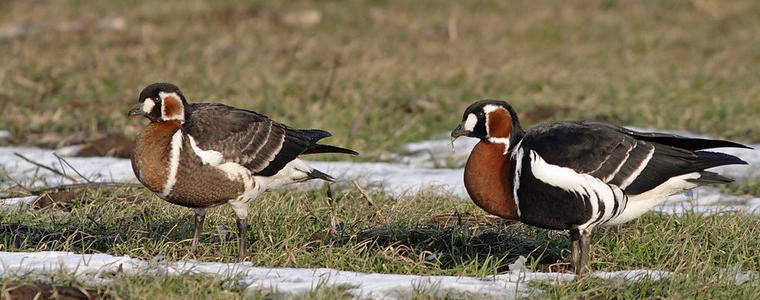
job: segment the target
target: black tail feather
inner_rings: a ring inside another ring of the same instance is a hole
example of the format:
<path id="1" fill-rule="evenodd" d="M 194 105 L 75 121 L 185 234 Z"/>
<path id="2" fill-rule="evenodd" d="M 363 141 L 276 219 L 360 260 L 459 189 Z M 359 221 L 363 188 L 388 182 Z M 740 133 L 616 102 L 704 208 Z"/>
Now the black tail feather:
<path id="1" fill-rule="evenodd" d="M 318 129 L 299 129 L 300 132 L 308 137 L 312 143 L 315 143 L 320 140 L 329 137 L 333 135 L 331 133 L 324 130 Z"/>
<path id="2" fill-rule="evenodd" d="M 637 136 L 639 139 L 659 143 L 676 147 L 693 151 L 705 149 L 729 147 L 727 148 L 739 148 L 752 149 L 751 147 L 731 141 L 712 139 L 689 138 L 676 136 L 653 136 L 647 137 Z"/>
<path id="3" fill-rule="evenodd" d="M 353 150 L 345 148 L 329 145 L 317 144 L 313 144 L 315 145 L 310 146 L 307 150 L 302 153 L 307 154 L 330 153 L 339 153 L 355 155 L 359 155 L 359 153 Z"/>
<path id="4" fill-rule="evenodd" d="M 747 165 L 747 162 L 735 156 L 729 154 L 717 152 L 701 151 L 696 151 L 697 158 L 692 167 L 696 170 L 703 170 L 709 168 L 726 165 Z"/>
<path id="5" fill-rule="evenodd" d="M 330 182 L 335 182 L 335 179 L 331 176 L 316 169 L 313 169 L 312 171 L 308 173 L 308 178 L 311 179 L 321 179 Z"/>
<path id="6" fill-rule="evenodd" d="M 688 179 L 688 181 L 698 184 L 721 184 L 730 183 L 734 181 L 733 179 L 729 178 L 713 172 L 704 171 L 699 172 L 700 176 L 699 178 L 692 179 Z"/>
<path id="7" fill-rule="evenodd" d="M 753 148 L 742 144 L 730 141 L 714 139 L 693 138 L 676 135 L 657 133 L 645 133 L 628 130 L 624 132 L 640 140 L 662 144 L 692 151 L 715 148 L 738 148 L 753 149 Z"/>

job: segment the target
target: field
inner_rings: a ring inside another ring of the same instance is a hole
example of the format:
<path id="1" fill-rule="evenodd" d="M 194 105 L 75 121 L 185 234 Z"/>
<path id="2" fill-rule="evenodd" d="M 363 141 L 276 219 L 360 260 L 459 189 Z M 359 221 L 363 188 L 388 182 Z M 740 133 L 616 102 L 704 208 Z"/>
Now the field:
<path id="1" fill-rule="evenodd" d="M 191 102 L 220 102 L 252 109 L 296 127 L 321 128 L 333 132 L 332 144 L 352 147 L 363 154 L 354 161 L 388 161 L 409 142 L 440 138 L 459 123 L 464 108 L 477 98 L 507 99 L 517 110 L 525 126 L 548 120 L 593 119 L 646 128 L 687 131 L 754 144 L 760 141 L 760 4 L 750 1 L 478 1 L 387 1 L 276 1 L 236 2 L 0 1 L 0 129 L 11 132 L 0 144 L 55 148 L 94 140 L 106 133 L 134 137 L 146 123 L 125 117 L 140 90 L 149 83 L 163 81 L 177 83 Z M 328 198 L 326 188 L 269 193 L 252 206 L 249 261 L 260 267 L 324 267 L 349 271 L 429 275 L 487 276 L 506 272 L 518 256 L 527 256 L 530 271 L 569 271 L 567 235 L 495 220 L 461 197 L 426 192 L 401 198 L 378 190 L 363 191 L 351 184 L 336 185 Z M 669 279 L 630 282 L 589 277 L 563 282 L 531 282 L 533 298 L 749 298 L 760 293 L 758 278 L 738 284 L 732 270 L 760 271 L 760 217 L 756 214 L 703 214 L 689 212 L 678 215 L 652 214 L 620 227 L 597 230 L 593 238 L 592 269 L 609 271 L 648 269 L 673 272 Z M 167 260 L 185 259 L 192 234 L 192 211 L 170 205 L 140 189 L 91 189 L 73 195 L 64 205 L 13 213 L 0 212 L 0 251 L 64 251 L 126 255 L 147 260 L 160 256 Z M 112 284 L 95 286 L 63 274 L 46 280 L 60 286 L 83 287 L 113 297 L 166 299 L 202 295 L 221 299 L 286 297 L 274 291 L 246 292 L 225 280 L 206 276 L 114 276 Z M 235 262 L 237 255 L 234 217 L 227 206 L 210 210 L 198 261 Z M 730 194 L 760 196 L 760 182 L 751 176 L 722 190 Z M 319 299 L 351 296 L 344 287 L 318 286 L 307 296 Z M 38 277 L 3 277 L 3 296 L 19 283 L 39 283 Z M 418 289 L 411 298 L 441 297 L 433 287 Z M 0 186 L 9 187 L 11 170 L 0 168 Z M 16 185 L 1 192 L 12 195 L 28 193 Z M 346 157 L 326 156 L 311 159 L 338 160 Z M 452 162 L 444 167 L 461 167 L 461 162 Z M 35 182 L 18 182 L 29 189 Z"/>

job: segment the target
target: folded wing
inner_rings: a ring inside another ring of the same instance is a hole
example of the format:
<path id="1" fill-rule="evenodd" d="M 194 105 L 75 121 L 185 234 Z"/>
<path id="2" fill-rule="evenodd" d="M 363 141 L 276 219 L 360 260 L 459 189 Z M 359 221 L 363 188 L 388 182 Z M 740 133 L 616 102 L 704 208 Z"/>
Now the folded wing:
<path id="1" fill-rule="evenodd" d="M 220 104 L 197 103 L 191 104 L 187 114 L 183 130 L 194 138 L 201 149 L 218 151 L 222 154 L 225 160 L 240 164 L 252 171 L 255 175 L 268 176 L 274 175 L 288 163 L 304 153 L 322 153 L 317 151 L 326 145 L 316 144 L 319 140 L 331 136 L 330 132 L 314 129 L 295 129 L 274 121 L 263 115 L 252 111 L 235 108 Z M 329 145 L 346 153 L 357 154 L 350 150 Z"/>
<path id="2" fill-rule="evenodd" d="M 547 163 L 572 169 L 578 173 L 591 175 L 606 183 L 616 185 L 630 195 L 639 194 L 651 189 L 676 176 L 694 172 L 701 172 L 706 181 L 731 181 L 717 174 L 703 171 L 704 169 L 729 164 L 746 164 L 746 162 L 728 154 L 698 150 L 720 147 L 748 147 L 728 141 L 690 138 L 674 135 L 655 133 L 642 133 L 605 123 L 591 122 L 563 122 L 538 126 L 531 129 L 526 135 L 522 143 L 526 147 L 537 152 Z"/>

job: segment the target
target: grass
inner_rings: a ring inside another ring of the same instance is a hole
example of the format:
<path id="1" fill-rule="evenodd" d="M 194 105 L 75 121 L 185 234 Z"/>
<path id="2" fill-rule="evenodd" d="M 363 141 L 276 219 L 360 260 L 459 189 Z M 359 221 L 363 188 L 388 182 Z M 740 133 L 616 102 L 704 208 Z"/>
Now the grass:
<path id="1" fill-rule="evenodd" d="M 370 161 L 396 151 L 402 143 L 431 138 L 456 126 L 466 105 L 478 98 L 501 98 L 513 103 L 525 125 L 547 120 L 594 119 L 649 128 L 688 130 L 746 142 L 760 142 L 760 62 L 759 45 L 760 3 L 749 1 L 527 1 L 300 1 L 296 2 L 176 1 L 60 1 L 44 2 L 0 0 L 0 128 L 12 131 L 13 139 L 2 143 L 34 144 L 53 134 L 53 142 L 78 133 L 93 137 L 105 131 L 135 136 L 145 124 L 124 117 L 142 87 L 155 81 L 170 81 L 179 85 L 192 102 L 217 101 L 262 112 L 293 126 L 324 128 L 336 134 L 330 142 L 359 150 Z M 261 199 L 252 207 L 249 260 L 258 265 L 278 267 L 327 267 L 354 271 L 413 274 L 486 276 L 503 272 L 518 255 L 528 256 L 531 269 L 542 271 L 568 270 L 568 243 L 564 234 L 492 221 L 471 203 L 449 197 L 423 193 L 402 201 L 373 193 L 374 206 L 359 193 L 346 187 L 329 202 L 322 191 L 272 193 Z M 646 268 L 676 272 L 672 279 L 634 283 L 589 278 L 558 284 L 536 284 L 550 298 L 751 298 L 760 291 L 758 280 L 739 285 L 718 274 L 729 268 L 760 270 L 760 217 L 723 215 L 647 216 L 621 227 L 596 230 L 591 267 L 598 270 Z M 192 211 L 167 204 L 144 192 L 104 189 L 87 191 L 66 205 L 0 216 L 2 251 L 56 250 L 121 254 L 148 259 L 160 254 L 170 260 L 184 258 L 191 241 Z M 111 286 L 97 288 L 102 294 L 136 298 L 188 298 L 198 291 L 211 298 L 240 298 L 244 292 L 224 281 L 204 276 L 157 277 L 117 277 Z M 237 247 L 232 213 L 226 207 L 210 210 L 198 260 L 235 262 Z M 277 21 L 277 14 L 298 9 L 321 11 L 321 23 L 309 26 L 293 26 Z M 345 289 L 325 286 L 306 296 L 321 299 L 347 297 Z M 726 188 L 733 193 L 759 195 L 757 180 Z M 97 29 L 85 26 L 112 19 L 125 21 L 124 29 Z M 416 298 L 434 298 L 434 287 L 420 286 Z M 247 296 L 254 298 L 287 297 L 274 291 L 262 291 Z M 15 37 L 7 34 L 9 28 L 32 28 Z M 79 286 L 87 284 L 64 278 L 58 284 Z"/>
<path id="2" fill-rule="evenodd" d="M 0 12 L 1 26 L 29 24 L 38 31 L 0 41 L 0 96 L 4 113 L 0 127 L 13 131 L 17 142 L 32 143 L 42 134 L 82 132 L 93 134 L 108 131 L 135 135 L 144 124 L 123 116 L 143 86 L 156 81 L 171 81 L 181 86 L 191 101 L 218 101 L 259 111 L 294 126 L 326 128 L 336 134 L 332 142 L 356 148 L 368 159 L 397 150 L 401 143 L 428 138 L 455 127 L 464 108 L 475 99 L 487 97 L 509 99 L 528 124 L 547 119 L 598 119 L 644 127 L 691 130 L 719 137 L 751 142 L 760 140 L 759 103 L 760 58 L 756 46 L 760 39 L 751 29 L 760 26 L 760 4 L 750 1 L 713 1 L 709 0 L 640 2 L 614 1 L 510 1 L 444 2 L 422 1 L 304 1 L 286 4 L 277 1 L 235 2 L 115 2 L 57 1 L 43 4 L 25 1 L 2 1 Z M 284 11 L 312 8 L 322 13 L 322 21 L 314 26 L 298 27 L 283 25 L 273 17 Z M 94 23 L 107 18 L 122 18 L 126 24 L 124 30 L 66 29 L 66 22 Z"/>
<path id="3" fill-rule="evenodd" d="M 250 218 L 252 229 L 248 237 L 251 245 L 246 259 L 255 265 L 275 267 L 324 267 L 350 271 L 431 275 L 488 276 L 508 271 L 508 265 L 521 255 L 528 257 L 528 266 L 534 271 L 569 271 L 569 244 L 565 233 L 542 230 L 519 224 L 506 223 L 489 217 L 468 201 L 432 194 L 423 194 L 400 201 L 377 193 L 371 195 L 373 205 L 354 188 L 334 190 L 333 200 L 324 196 L 324 190 L 269 193 L 253 205 Z M 597 229 L 593 237 L 591 266 L 596 270 L 654 269 L 675 272 L 671 279 L 633 283 L 589 278 L 558 284 L 533 284 L 546 294 L 556 298 L 597 297 L 642 298 L 657 296 L 679 298 L 745 298 L 760 291 L 758 279 L 736 286 L 731 276 L 720 276 L 731 268 L 747 271 L 760 269 L 760 217 L 748 215 L 726 215 L 706 216 L 695 214 L 668 216 L 651 213 L 624 226 Z M 192 212 L 141 192 L 105 189 L 89 190 L 70 202 L 61 205 L 2 216 L 0 234 L 4 251 L 31 251 L 52 250 L 85 253 L 105 253 L 149 259 L 160 255 L 169 260 L 182 259 L 187 254 L 192 234 Z M 240 297 L 244 291 L 219 279 L 202 276 L 182 276 L 175 278 L 141 276 L 134 278 L 124 277 L 107 287 L 100 287 L 101 291 L 117 295 L 150 298 L 148 291 L 165 284 L 168 298 L 179 298 L 201 291 L 214 298 Z M 225 205 L 209 211 L 198 258 L 204 261 L 237 262 L 237 239 L 233 214 Z M 339 287 L 321 286 L 309 296 L 318 299 L 334 298 L 349 293 Z M 436 296 L 436 287 L 420 286 L 418 297 Z M 248 296 L 255 297 L 285 296 L 273 291 L 261 291 Z"/>

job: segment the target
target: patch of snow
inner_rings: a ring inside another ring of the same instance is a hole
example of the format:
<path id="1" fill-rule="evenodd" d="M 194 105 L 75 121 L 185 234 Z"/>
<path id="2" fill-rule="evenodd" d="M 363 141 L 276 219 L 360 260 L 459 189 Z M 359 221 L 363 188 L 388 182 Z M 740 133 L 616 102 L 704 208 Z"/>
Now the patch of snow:
<path id="1" fill-rule="evenodd" d="M 327 162 L 309 161 L 308 165 L 332 175 L 340 181 L 347 181 L 356 180 L 365 186 L 381 190 L 393 196 L 399 197 L 416 194 L 425 191 L 434 191 L 447 193 L 459 197 L 466 197 L 466 192 L 463 181 L 463 169 L 446 169 L 419 167 L 402 164 L 366 162 L 362 163 L 348 162 Z"/>
<path id="2" fill-rule="evenodd" d="M 450 139 L 443 138 L 436 140 L 428 140 L 419 142 L 409 143 L 403 146 L 401 153 L 392 155 L 388 159 L 393 162 L 420 167 L 440 167 L 463 166 L 467 159 L 471 151 L 478 142 L 478 139 L 466 138 L 460 138 L 452 143 Z"/>
<path id="3" fill-rule="evenodd" d="M 54 186 L 73 183 L 72 181 L 28 162 L 13 154 L 18 153 L 31 160 L 41 164 L 63 172 L 68 175 L 77 178 L 76 173 L 52 154 L 56 153 L 63 155 L 57 151 L 27 147 L 0 147 L 0 166 L 8 172 L 8 176 L 21 183 L 30 183 L 36 186 Z M 102 182 L 110 181 L 121 182 L 137 182 L 128 159 L 123 159 L 108 157 L 66 157 L 65 159 L 78 171 L 93 181 Z M 12 182 L 0 182 L 0 190 L 7 188 Z"/>
<path id="4" fill-rule="evenodd" d="M 723 270 L 716 275 L 725 277 L 723 278 L 731 279 L 736 285 L 740 285 L 750 281 L 760 279 L 760 276 L 757 271 L 743 271 L 740 265 L 736 265 L 736 266 L 729 268 Z"/>
<path id="5" fill-rule="evenodd" d="M 175 276 L 189 273 L 235 279 L 249 292 L 264 290 L 271 290 L 299 296 L 321 286 L 340 286 L 346 288 L 354 297 L 380 299 L 392 299 L 411 296 L 415 290 L 427 290 L 440 293 L 458 295 L 464 294 L 495 299 L 516 299 L 538 291 L 531 290 L 525 283 L 529 281 L 567 281 L 575 279 L 575 275 L 566 273 L 545 273 L 525 271 L 485 277 L 433 276 L 386 274 L 355 272 L 323 268 L 273 268 L 257 267 L 248 262 L 240 263 L 224 263 L 189 261 L 166 262 L 159 259 L 146 261 L 125 256 L 113 256 L 105 254 L 79 254 L 68 252 L 0 252 L 0 277 L 14 276 L 49 276 L 64 273 L 74 275 L 80 280 L 94 284 L 107 284 L 114 273 L 121 272 L 127 275 L 145 274 L 167 276 Z M 606 279 L 637 280 L 649 279 L 658 280 L 670 276 L 669 272 L 646 270 L 631 270 L 614 272 L 595 272 L 590 275 Z"/>
<path id="6" fill-rule="evenodd" d="M 0 139 L 4 139 L 9 138 L 12 136 L 10 132 L 6 130 L 0 130 Z"/>
<path id="7" fill-rule="evenodd" d="M 20 211 L 25 210 L 30 207 L 36 202 L 37 196 L 31 196 L 27 197 L 22 197 L 6 199 L 0 199 L 0 211 L 5 212 L 16 212 Z"/>
<path id="8" fill-rule="evenodd" d="M 528 269 L 525 265 L 526 261 L 527 263 L 527 258 L 521 255 L 512 263 L 507 265 L 511 273 L 517 273 L 524 272 L 528 271 Z"/>
<path id="9" fill-rule="evenodd" d="M 755 197 L 748 195 L 734 195 L 722 193 L 719 188 L 708 186 L 694 189 L 688 192 L 671 196 L 663 204 L 653 209 L 656 211 L 669 214 L 682 214 L 691 212 L 703 214 L 734 213 L 753 213 L 760 214 L 760 197 Z"/>

